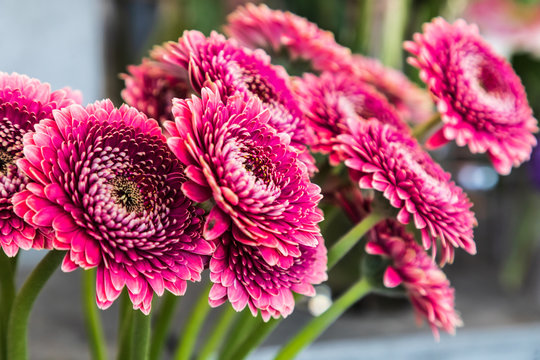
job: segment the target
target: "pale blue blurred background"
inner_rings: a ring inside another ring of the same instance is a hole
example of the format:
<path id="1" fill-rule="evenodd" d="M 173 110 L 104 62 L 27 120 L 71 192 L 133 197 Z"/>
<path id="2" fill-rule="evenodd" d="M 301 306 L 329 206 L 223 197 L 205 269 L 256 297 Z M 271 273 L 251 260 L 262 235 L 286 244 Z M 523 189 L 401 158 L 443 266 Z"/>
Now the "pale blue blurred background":
<path id="1" fill-rule="evenodd" d="M 103 97 L 103 71 L 102 52 L 103 6 L 99 0 L 0 0 L 0 23 L 2 27 L 2 36 L 0 36 L 0 71 L 11 73 L 16 72 L 28 75 L 50 83 L 53 89 L 69 86 L 83 92 L 84 102 L 90 102 Z"/>

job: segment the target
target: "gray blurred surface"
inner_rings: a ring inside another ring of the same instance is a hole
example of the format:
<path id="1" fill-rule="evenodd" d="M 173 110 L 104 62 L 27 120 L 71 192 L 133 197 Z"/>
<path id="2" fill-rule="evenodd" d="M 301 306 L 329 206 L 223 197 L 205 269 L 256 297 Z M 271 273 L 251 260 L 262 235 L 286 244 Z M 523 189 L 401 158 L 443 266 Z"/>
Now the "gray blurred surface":
<path id="1" fill-rule="evenodd" d="M 2 36 L 0 36 L 0 71 L 11 73 L 16 72 L 37 78 L 41 81 L 50 83 L 54 90 L 66 86 L 83 91 L 84 104 L 102 98 L 102 30 L 101 1 L 97 0 L 0 0 L 0 24 L 2 24 Z"/>
<path id="2" fill-rule="evenodd" d="M 397 336 L 390 336 L 383 338 L 327 341 L 323 341 L 312 346 L 298 355 L 297 360 L 351 360 L 355 359 L 370 360 L 389 359 L 412 360 L 426 360 L 430 359 L 449 360 L 527 360 L 540 359 L 540 324 L 532 325 L 509 326 L 495 329 L 467 330 L 461 331 L 458 337 L 443 336 L 439 344 L 421 334 Z M 270 347 L 253 354 L 249 360 L 271 360 L 277 352 L 276 348 Z"/>
<path id="3" fill-rule="evenodd" d="M 442 334 L 440 342 L 435 342 L 428 326 L 417 327 L 411 307 L 407 302 L 392 302 L 379 298 L 369 298 L 362 302 L 331 326 L 313 346 L 301 355 L 300 359 L 474 359 L 540 359 L 540 309 L 533 290 L 511 295 L 501 292 L 488 269 L 469 272 L 465 267 L 459 270 L 450 271 L 450 277 L 456 289 L 457 299 L 456 307 L 461 312 L 466 327 L 458 329 L 456 337 Z M 29 334 L 30 358 L 34 360 L 52 360 L 89 359 L 89 355 L 80 304 L 80 271 L 65 273 L 57 271 L 41 293 L 31 316 Z M 266 343 L 269 348 L 253 355 L 250 359 L 269 359 L 275 349 L 271 347 L 283 343 L 311 318 L 305 308 L 305 304 L 300 303 L 291 317 L 282 322 Z M 184 322 L 201 289 L 201 284 L 189 284 L 187 294 L 180 300 L 172 331 L 168 339 L 165 359 L 170 359 Z M 107 310 L 100 312 L 104 323 L 110 358 L 114 358 L 116 341 L 117 303 Z M 219 308 L 211 311 L 210 316 L 201 333 L 201 339 L 206 338 L 219 313 Z M 19 284 L 23 281 L 30 269 L 23 267 L 19 275 Z"/>

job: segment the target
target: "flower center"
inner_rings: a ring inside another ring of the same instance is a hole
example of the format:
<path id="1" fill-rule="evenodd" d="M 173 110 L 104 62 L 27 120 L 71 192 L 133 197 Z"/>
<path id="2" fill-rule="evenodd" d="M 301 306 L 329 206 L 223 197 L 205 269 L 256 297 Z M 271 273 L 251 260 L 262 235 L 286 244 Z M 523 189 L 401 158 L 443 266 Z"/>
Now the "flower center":
<path id="1" fill-rule="evenodd" d="M 246 85 L 248 90 L 266 104 L 276 97 L 273 89 L 261 75 L 253 71 L 245 70 L 243 76 L 244 74 L 244 82 Z"/>
<path id="2" fill-rule="evenodd" d="M 10 154 L 3 148 L 0 147 L 0 175 L 6 173 L 9 166 L 14 161 L 14 157 Z"/>
<path id="3" fill-rule="evenodd" d="M 250 151 L 247 149 L 244 149 L 243 160 L 244 158 L 244 167 L 254 176 L 259 180 L 268 185 L 272 182 L 272 176 L 274 169 L 272 165 L 264 155 L 257 149 L 249 149 Z"/>
<path id="4" fill-rule="evenodd" d="M 490 66 L 486 64 L 479 64 L 479 70 L 477 80 L 480 87 L 487 93 L 493 96 L 500 96 L 507 91 L 505 80 L 501 78 L 500 74 L 496 73 L 494 69 Z"/>
<path id="5" fill-rule="evenodd" d="M 140 189 L 134 181 L 122 176 L 117 176 L 109 183 L 113 186 L 112 195 L 115 199 L 115 203 L 116 203 L 122 206 L 129 212 L 133 212 L 140 213 L 144 208 L 144 199 Z"/>

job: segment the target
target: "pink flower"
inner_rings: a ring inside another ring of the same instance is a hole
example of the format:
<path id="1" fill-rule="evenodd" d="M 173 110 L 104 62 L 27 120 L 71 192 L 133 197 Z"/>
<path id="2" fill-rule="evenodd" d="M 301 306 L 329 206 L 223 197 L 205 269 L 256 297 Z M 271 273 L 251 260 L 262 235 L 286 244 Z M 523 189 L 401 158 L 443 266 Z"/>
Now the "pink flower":
<path id="1" fill-rule="evenodd" d="M 537 56 L 540 54 L 540 7 L 538 3 L 524 2 L 509 0 L 475 0 L 468 3 L 463 15 L 466 20 L 477 24 L 482 34 L 495 49 L 505 55 L 511 55 L 511 53 L 521 51 L 530 52 Z"/>
<path id="2" fill-rule="evenodd" d="M 366 251 L 373 255 L 381 255 L 390 259 L 391 265 L 386 269 L 383 279 L 385 287 L 393 288 L 401 284 L 405 289 L 417 314 L 420 323 L 424 317 L 431 327 L 435 337 L 439 338 L 438 327 L 453 335 L 456 327 L 462 326 L 462 320 L 454 308 L 454 291 L 445 275 L 432 259 L 415 241 L 413 236 L 405 231 L 404 227 L 395 221 L 388 220 L 377 225 L 370 234 L 370 239 L 366 245 Z"/>
<path id="3" fill-rule="evenodd" d="M 308 73 L 295 81 L 295 91 L 302 109 L 309 123 L 309 128 L 312 134 L 310 143 L 314 151 L 330 154 L 330 159 L 333 164 L 337 164 L 340 160 L 335 151 L 332 150 L 338 135 L 348 132 L 348 121 L 355 121 L 359 122 L 374 118 L 381 122 L 390 124 L 407 133 L 409 132 L 409 128 L 400 118 L 393 106 L 388 103 L 385 97 L 372 88 L 350 74 L 323 72 L 319 77 Z"/>
<path id="4" fill-rule="evenodd" d="M 311 284 L 319 284 L 327 279 L 326 270 L 326 249 L 321 237 L 316 247 L 299 246 L 300 254 L 288 268 L 283 268 L 278 265 L 269 265 L 262 255 L 259 247 L 245 245 L 235 240 L 230 231 L 226 232 L 217 243 L 217 248 L 210 262 L 210 278 L 214 284 L 209 295 L 209 302 L 212 307 L 218 306 L 229 300 L 236 311 L 242 311 L 247 304 L 254 317 L 259 309 L 265 322 L 272 317 L 277 318 L 281 316 L 285 317 L 292 313 L 294 306 L 294 300 L 292 291 L 312 297 L 316 292 Z"/>
<path id="5" fill-rule="evenodd" d="M 202 88 L 209 82 L 219 82 L 221 86 L 221 94 L 224 101 L 230 96 L 240 92 L 245 95 L 246 100 L 251 97 L 257 97 L 273 115 L 270 123 L 276 130 L 290 135 L 294 145 L 301 149 L 305 149 L 305 126 L 302 116 L 295 99 L 290 89 L 289 78 L 284 68 L 271 65 L 269 56 L 261 50 L 253 51 L 239 46 L 234 42 L 214 32 L 207 38 L 201 33 L 197 31 L 186 31 L 177 42 L 169 42 L 160 47 L 155 47 L 150 56 L 170 72 L 188 72 L 193 89 L 200 93 Z"/>
<path id="6" fill-rule="evenodd" d="M 262 4 L 257 6 L 251 3 L 240 7 L 228 16 L 228 23 L 224 29 L 229 36 L 237 40 L 240 44 L 249 48 L 260 48 L 277 53 L 286 51 L 293 60 L 300 59 L 310 61 L 315 70 L 323 70 L 336 71 L 340 69 L 341 62 L 349 58 L 351 54 L 349 49 L 337 44 L 332 33 L 321 29 L 315 24 L 304 18 L 291 13 L 278 10 L 273 10 Z"/>
<path id="7" fill-rule="evenodd" d="M 242 93 L 229 97 L 227 103 L 223 103 L 219 93 L 219 84 L 210 84 L 211 88 L 203 88 L 201 92 L 202 98 L 194 97 L 188 100 L 175 99 L 172 104 L 176 123 L 168 122 L 164 125 L 170 134 L 168 144 L 184 165 L 188 179 L 181 187 L 187 196 L 197 202 L 213 201 L 214 205 L 207 217 L 203 233 L 206 239 L 215 241 L 219 247 L 225 247 L 215 253 L 210 263 L 218 264 L 223 261 L 222 256 L 235 257 L 233 247 L 244 255 L 253 254 L 262 267 L 288 269 L 302 259 L 305 248 L 315 248 L 320 242 L 320 231 L 317 223 L 323 219 L 317 207 L 321 196 L 319 187 L 309 181 L 306 167 L 298 158 L 298 154 L 290 144 L 289 136 L 275 131 L 269 124 L 271 115 L 256 98 L 246 101 Z M 231 281 L 222 279 L 223 287 L 231 287 Z M 234 296 L 230 301 L 234 304 L 238 299 Z M 253 307 L 260 303 L 252 302 Z M 279 311 L 287 312 L 285 308 Z"/>
<path id="8" fill-rule="evenodd" d="M 202 210 L 194 207 L 191 201 L 184 196 L 180 189 L 185 180 L 182 166 L 168 148 L 157 122 L 125 104 L 117 110 L 108 99 L 83 107 L 75 105 L 53 113 L 55 121 L 47 119 L 36 125 L 36 132 L 24 136 L 24 158 L 18 161 L 19 167 L 33 182 L 14 197 L 15 211 L 33 225 L 54 233 L 53 244 L 54 249 L 68 250 L 62 266 L 63 271 L 71 271 L 79 267 L 85 269 L 97 267 L 97 304 L 105 309 L 118 297 L 125 285 L 135 309 L 139 309 L 146 314 L 150 312 L 153 293 L 162 295 L 165 289 L 176 295 L 184 295 L 187 280 L 198 281 L 207 259 L 214 249 L 213 245 L 200 237 Z"/>
<path id="9" fill-rule="evenodd" d="M 209 215 L 205 227 L 206 239 L 216 239 L 228 229 L 232 229 L 235 239 L 247 245 L 268 247 L 263 252 L 265 259 L 273 266 L 283 256 L 299 256 L 298 244 L 313 247 L 318 243 L 319 230 L 317 223 L 323 219 L 316 208 L 321 196 L 319 187 L 308 180 L 305 164 L 298 161 L 298 155 L 290 145 L 290 138 L 285 134 L 278 133 L 268 125 L 271 116 L 255 98 L 246 102 L 242 93 L 231 97 L 225 105 L 219 94 L 219 84 L 202 90 L 202 99 L 195 97 L 188 100 L 175 99 L 172 104 L 176 122 L 166 122 L 166 128 L 171 135 L 167 143 L 186 167 L 185 171 L 188 179 L 182 188 L 186 195 L 195 201 L 202 202 L 213 199 L 216 203 Z"/>
<path id="10" fill-rule="evenodd" d="M 433 246 L 434 256 L 437 247 L 434 243 L 438 239 L 442 250 L 441 263 L 453 261 L 454 247 L 461 247 L 473 255 L 476 251 L 472 230 L 476 223 L 475 215 L 469 210 L 472 205 L 464 192 L 450 180 L 450 176 L 424 152 L 411 136 L 391 126 L 376 121 L 362 122 L 348 121 L 352 133 L 337 136 L 340 143 L 337 147 L 345 160 L 345 165 L 350 169 L 353 180 L 357 181 L 362 189 L 374 189 L 381 192 L 391 205 L 399 210 L 397 218 L 402 224 L 408 224 L 412 218 L 416 228 L 421 230 L 424 248 L 428 249 Z"/>
<path id="11" fill-rule="evenodd" d="M 188 96 L 190 90 L 186 76 L 188 75 L 182 73 L 178 74 L 161 67 L 159 64 L 148 59 L 143 59 L 142 64 L 128 66 L 128 72 L 131 74 L 122 74 L 122 79 L 125 81 L 126 87 L 121 93 L 123 99 L 130 105 L 145 113 L 150 118 L 158 119 L 161 124 L 166 120 L 172 120 L 173 118 L 171 111 L 173 97 L 184 98 Z"/>
<path id="12" fill-rule="evenodd" d="M 81 93 L 73 92 L 67 88 L 51 92 L 50 85 L 17 73 L 9 74 L 0 72 L 0 230 L 0 245 L 5 253 L 9 256 L 15 256 L 20 248 L 27 250 L 31 248 L 41 249 L 50 247 L 50 242 L 42 231 L 37 230 L 13 212 L 12 198 L 16 192 L 24 190 L 30 180 L 16 167 L 16 161 L 23 156 L 23 148 L 22 139 L 24 134 L 33 130 L 35 125 L 42 119 L 52 117 L 52 111 L 81 101 Z"/>
<path id="13" fill-rule="evenodd" d="M 476 25 L 468 25 L 462 19 L 450 24 L 441 18 L 437 18 L 430 23 L 425 25 L 423 34 L 415 34 L 413 42 L 407 42 L 404 47 L 416 57 L 409 58 L 409 62 L 420 69 L 420 77 L 428 86 L 435 99 L 444 124 L 428 141 L 428 146 L 434 148 L 454 139 L 459 146 L 467 145 L 472 153 L 487 152 L 497 171 L 502 174 L 510 173 L 512 166 L 517 166 L 529 159 L 532 148 L 537 142 L 531 132 L 537 132 L 537 121 L 533 117 L 521 81 L 505 59 L 495 54 L 479 35 Z"/>

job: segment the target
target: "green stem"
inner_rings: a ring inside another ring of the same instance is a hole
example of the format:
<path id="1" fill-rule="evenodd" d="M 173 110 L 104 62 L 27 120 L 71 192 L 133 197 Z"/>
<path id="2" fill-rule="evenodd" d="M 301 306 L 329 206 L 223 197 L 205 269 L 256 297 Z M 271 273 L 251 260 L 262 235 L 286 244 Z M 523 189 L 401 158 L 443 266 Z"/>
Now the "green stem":
<path id="1" fill-rule="evenodd" d="M 373 211 L 360 222 L 357 224 L 335 243 L 328 251 L 328 270 L 330 270 L 334 265 L 338 263 L 341 258 L 346 255 L 355 244 L 362 238 L 364 234 L 385 217 L 385 216 L 375 211 Z"/>
<path id="2" fill-rule="evenodd" d="M 96 269 L 91 269 L 82 272 L 82 293 L 85 324 L 89 340 L 90 349 L 93 360 L 102 360 L 106 359 L 106 351 L 105 340 L 100 315 L 97 308 L 95 299 Z"/>
<path id="3" fill-rule="evenodd" d="M 149 360 L 149 346 L 151 315 L 146 315 L 139 310 L 133 310 L 132 326 L 132 330 L 131 349 L 132 347 L 131 355 L 132 355 L 130 359 L 135 360 Z"/>
<path id="4" fill-rule="evenodd" d="M 214 327 L 212 332 L 210 336 L 202 348 L 197 358 L 199 360 L 207 360 L 215 352 L 220 349 L 219 347 L 225 338 L 225 332 L 228 330 L 232 320 L 237 313 L 232 306 L 226 306 L 222 311 L 220 318 L 218 322 Z"/>
<path id="5" fill-rule="evenodd" d="M 339 261 L 363 236 L 369 230 L 380 221 L 385 218 L 385 215 L 377 211 L 373 211 L 347 233 L 336 242 L 328 251 L 328 270 L 331 270 Z M 236 348 L 232 356 L 222 356 L 223 359 L 230 360 L 243 359 L 255 348 L 266 339 L 266 338 L 283 319 L 272 319 L 266 323 L 260 322 L 239 347 Z"/>
<path id="6" fill-rule="evenodd" d="M 326 233 L 326 231 L 332 222 L 337 218 L 340 213 L 340 208 L 336 206 L 331 206 L 330 208 L 325 211 L 324 212 L 324 221 L 319 224 L 320 229 L 321 233 Z"/>
<path id="7" fill-rule="evenodd" d="M 199 333 L 203 323 L 209 311 L 210 307 L 208 303 L 208 298 L 212 283 L 210 282 L 203 291 L 194 307 L 190 317 L 188 318 L 178 346 L 174 356 L 174 360 L 189 360 L 197 339 Z"/>
<path id="8" fill-rule="evenodd" d="M 133 316 L 134 314 L 127 290 L 125 289 L 122 294 L 120 300 L 119 316 L 118 337 L 118 347 L 117 360 L 131 359 L 132 331 Z"/>
<path id="9" fill-rule="evenodd" d="M 14 257 L 10 258 L 11 266 L 13 275 L 14 274 L 16 274 L 20 257 L 21 252 L 19 251 Z"/>
<path id="10" fill-rule="evenodd" d="M 416 139 L 420 141 L 433 129 L 438 125 L 441 123 L 441 118 L 439 113 L 435 113 L 432 118 L 427 121 L 416 126 L 412 129 L 412 134 Z"/>
<path id="11" fill-rule="evenodd" d="M 402 62 L 402 43 L 403 41 L 405 28 L 407 23 L 410 4 L 410 1 L 406 0 L 400 0 L 396 1 L 386 1 L 387 10 L 384 13 L 382 28 L 382 37 L 380 58 L 383 64 L 396 68 L 401 68 Z"/>
<path id="12" fill-rule="evenodd" d="M 28 358 L 27 349 L 27 327 L 31 310 L 34 302 L 47 281 L 61 263 L 66 252 L 56 250 L 52 250 L 47 254 L 35 268 L 29 276 L 16 297 L 14 301 L 10 317 L 9 319 L 7 340 L 8 358 L 12 360 L 25 360 Z"/>
<path id="13" fill-rule="evenodd" d="M 292 359 L 304 348 L 310 344 L 340 316 L 349 308 L 358 301 L 370 292 L 371 287 L 366 279 L 360 279 L 345 293 L 337 300 L 321 315 L 312 319 L 309 323 L 304 326 L 301 331 L 282 348 L 275 358 L 275 360 L 283 360 Z"/>
<path id="14" fill-rule="evenodd" d="M 255 324 L 257 324 L 249 335 L 235 350 L 230 356 L 224 357 L 226 356 L 220 357 L 220 359 L 227 360 L 231 360 L 242 359 L 246 358 L 249 353 L 260 345 L 267 337 L 277 326 L 281 321 L 283 319 L 270 319 L 268 322 L 264 323 L 261 319 L 257 318 Z"/>
<path id="15" fill-rule="evenodd" d="M 233 326 L 230 330 L 223 348 L 220 353 L 219 359 L 237 359 L 237 357 L 231 357 L 236 350 L 241 344 L 245 344 L 245 340 L 257 324 L 260 323 L 260 326 L 264 326 L 264 323 L 260 321 L 260 319 L 253 317 L 250 311 L 246 307 L 240 315 L 241 315 L 236 321 Z"/>
<path id="16" fill-rule="evenodd" d="M 15 295 L 16 290 L 15 287 L 15 273 L 13 263 L 14 259 L 10 259 L 4 252 L 0 250 L 0 360 L 7 360 L 7 331 L 9 316 Z"/>
<path id="17" fill-rule="evenodd" d="M 158 314 L 156 316 L 150 344 L 150 359 L 159 359 L 163 350 L 167 335 L 174 316 L 179 297 L 167 291 L 164 295 L 162 301 Z"/>
<path id="18" fill-rule="evenodd" d="M 362 1 L 358 1 L 356 8 L 356 17 L 357 19 L 355 48 L 356 52 L 371 54 L 372 32 L 373 28 L 374 12 L 375 0 L 366 0 Z"/>

